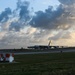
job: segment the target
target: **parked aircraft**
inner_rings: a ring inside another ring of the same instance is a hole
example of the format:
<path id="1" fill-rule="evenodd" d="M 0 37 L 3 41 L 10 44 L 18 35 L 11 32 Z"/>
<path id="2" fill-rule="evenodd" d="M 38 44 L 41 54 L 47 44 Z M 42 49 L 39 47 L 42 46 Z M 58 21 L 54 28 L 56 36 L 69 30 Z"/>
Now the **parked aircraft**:
<path id="1" fill-rule="evenodd" d="M 57 48 L 61 48 L 59 47 L 63 48 L 63 46 L 52 46 L 51 43 L 51 39 L 48 44 L 49 45 L 38 45 L 32 46 L 28 46 L 29 49 L 48 49 Z"/>

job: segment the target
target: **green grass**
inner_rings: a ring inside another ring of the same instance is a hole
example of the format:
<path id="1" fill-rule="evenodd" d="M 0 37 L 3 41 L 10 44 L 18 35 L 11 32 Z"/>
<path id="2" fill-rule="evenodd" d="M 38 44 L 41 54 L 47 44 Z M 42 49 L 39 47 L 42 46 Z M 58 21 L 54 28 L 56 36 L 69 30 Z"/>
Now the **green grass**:
<path id="1" fill-rule="evenodd" d="M 75 53 L 51 53 L 49 54 L 41 54 L 27 55 L 15 55 L 15 61 L 18 62 L 20 63 L 1 63 L 0 66 L 0 75 L 75 75 Z"/>

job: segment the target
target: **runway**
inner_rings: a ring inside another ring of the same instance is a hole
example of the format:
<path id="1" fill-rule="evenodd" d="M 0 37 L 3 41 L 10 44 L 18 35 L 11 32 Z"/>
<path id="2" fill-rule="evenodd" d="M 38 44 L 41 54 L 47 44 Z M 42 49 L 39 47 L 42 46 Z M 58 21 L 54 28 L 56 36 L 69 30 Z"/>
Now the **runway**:
<path id="1" fill-rule="evenodd" d="M 75 49 L 57 49 L 45 50 L 30 50 L 24 49 L 26 50 L 0 50 L 0 53 L 14 53 L 14 55 L 29 54 L 44 54 L 47 53 L 45 54 L 50 53 L 57 53 L 70 52 L 75 52 Z"/>
<path id="2" fill-rule="evenodd" d="M 35 52 L 20 52 L 14 53 L 15 55 L 26 54 L 42 54 L 55 53 L 61 53 L 65 52 L 63 53 L 68 52 L 75 52 L 75 49 L 70 49 L 68 50 L 49 50 L 47 51 L 43 50 L 45 51 L 41 51 L 37 52 L 39 51 Z"/>

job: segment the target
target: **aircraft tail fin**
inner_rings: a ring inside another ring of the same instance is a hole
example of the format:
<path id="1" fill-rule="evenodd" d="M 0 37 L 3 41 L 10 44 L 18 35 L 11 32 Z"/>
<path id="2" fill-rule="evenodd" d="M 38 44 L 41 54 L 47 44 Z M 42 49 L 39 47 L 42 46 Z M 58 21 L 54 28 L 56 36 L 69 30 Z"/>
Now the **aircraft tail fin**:
<path id="1" fill-rule="evenodd" d="M 49 47 L 51 44 L 51 39 L 48 44 Z"/>

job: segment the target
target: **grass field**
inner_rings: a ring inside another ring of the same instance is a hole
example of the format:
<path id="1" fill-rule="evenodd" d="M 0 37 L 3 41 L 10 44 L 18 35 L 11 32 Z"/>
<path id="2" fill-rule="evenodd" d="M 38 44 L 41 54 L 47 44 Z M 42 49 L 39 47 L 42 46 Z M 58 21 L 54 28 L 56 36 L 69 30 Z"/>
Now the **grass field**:
<path id="1" fill-rule="evenodd" d="M 75 75 L 75 53 L 52 53 L 48 54 L 41 54 L 27 55 L 15 55 L 15 61 L 19 63 L 1 63 L 0 66 L 0 75 Z"/>

